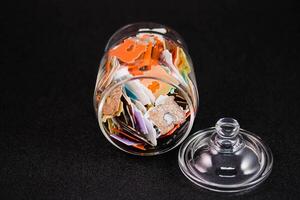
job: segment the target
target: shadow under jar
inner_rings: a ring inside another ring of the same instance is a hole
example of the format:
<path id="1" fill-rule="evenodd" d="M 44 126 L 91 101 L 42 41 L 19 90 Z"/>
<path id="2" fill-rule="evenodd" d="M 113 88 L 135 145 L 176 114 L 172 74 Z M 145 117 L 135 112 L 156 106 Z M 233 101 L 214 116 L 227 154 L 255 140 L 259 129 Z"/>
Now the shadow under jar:
<path id="1" fill-rule="evenodd" d="M 164 153 L 178 146 L 188 135 L 192 127 L 195 115 L 198 105 L 198 94 L 193 66 L 185 44 L 180 35 L 173 30 L 163 25 L 151 23 L 137 23 L 128 25 L 118 30 L 110 39 L 105 49 L 105 53 L 101 61 L 97 78 L 94 95 L 94 106 L 101 130 L 106 138 L 115 146 L 128 153 L 145 156 Z"/>

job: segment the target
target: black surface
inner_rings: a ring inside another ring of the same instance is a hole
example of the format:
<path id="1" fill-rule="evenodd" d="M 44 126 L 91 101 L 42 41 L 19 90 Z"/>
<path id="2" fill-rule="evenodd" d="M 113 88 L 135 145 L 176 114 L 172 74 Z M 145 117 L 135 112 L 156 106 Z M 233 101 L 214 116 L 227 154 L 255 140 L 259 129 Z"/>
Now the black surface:
<path id="1" fill-rule="evenodd" d="M 10 14 L 2 16 L 1 46 L 4 51 L 1 55 L 0 111 L 1 115 L 0 166 L 0 192 L 2 199 L 187 199 L 257 199 L 261 200 L 288 199 L 297 199 L 299 192 L 299 107 L 299 88 L 297 83 L 299 63 L 299 7 L 294 3 L 288 1 L 272 2 L 262 2 L 230 0 L 226 1 L 207 0 L 198 2 L 148 1 L 99 1 L 24 1 L 20 3 L 10 2 L 9 7 L 1 6 Z M 104 138 L 99 129 L 92 105 L 92 98 L 98 65 L 105 45 L 111 34 L 120 27 L 130 22 L 153 21 L 171 26 L 185 38 L 196 70 L 200 95 L 199 111 L 193 131 L 212 126 L 219 117 L 230 116 L 238 119 L 242 127 L 258 134 L 273 150 L 275 161 L 273 171 L 268 180 L 259 188 L 249 193 L 234 196 L 220 195 L 195 188 L 181 173 L 177 164 L 177 156 L 178 148 L 164 155 L 153 157 L 139 157 L 128 155 L 115 148 Z"/>

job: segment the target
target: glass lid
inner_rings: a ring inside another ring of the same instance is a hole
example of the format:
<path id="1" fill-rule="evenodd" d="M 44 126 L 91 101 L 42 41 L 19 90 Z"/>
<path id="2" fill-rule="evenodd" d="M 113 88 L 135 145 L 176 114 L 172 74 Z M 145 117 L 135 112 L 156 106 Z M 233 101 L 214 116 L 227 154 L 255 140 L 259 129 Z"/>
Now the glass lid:
<path id="1" fill-rule="evenodd" d="M 187 139 L 185 141 L 180 148 L 178 157 L 180 169 L 187 178 L 198 186 L 211 190 L 219 192 L 240 192 L 254 187 L 267 178 L 271 171 L 273 163 L 273 157 L 271 151 L 261 140 L 258 136 L 245 130 L 240 129 L 239 123 L 235 119 L 229 118 L 223 118 L 218 121 L 214 127 L 198 131 Z"/>

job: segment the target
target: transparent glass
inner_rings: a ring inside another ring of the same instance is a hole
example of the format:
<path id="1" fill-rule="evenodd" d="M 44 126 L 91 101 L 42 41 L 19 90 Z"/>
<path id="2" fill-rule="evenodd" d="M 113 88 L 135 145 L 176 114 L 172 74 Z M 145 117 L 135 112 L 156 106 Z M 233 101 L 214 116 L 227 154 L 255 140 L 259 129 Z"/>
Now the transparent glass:
<path id="1" fill-rule="evenodd" d="M 207 189 L 219 192 L 241 192 L 253 188 L 264 181 L 267 178 L 271 171 L 273 163 L 273 157 L 270 149 L 263 143 L 259 137 L 252 133 L 241 129 L 237 121 L 231 118 L 222 118 L 217 122 L 215 127 L 196 132 L 183 143 L 179 151 L 178 157 L 180 169 L 187 178 L 197 185 Z"/>
<path id="2" fill-rule="evenodd" d="M 128 153 L 145 156 L 161 154 L 174 148 L 182 142 L 188 135 L 192 127 L 196 111 L 198 107 L 198 92 L 196 86 L 196 81 L 192 63 L 185 44 L 180 35 L 173 30 L 163 25 L 151 23 L 138 23 L 128 25 L 120 29 L 111 37 L 106 46 L 104 55 L 101 61 L 97 78 L 94 95 L 94 105 L 100 128 L 105 137 L 115 146 Z"/>

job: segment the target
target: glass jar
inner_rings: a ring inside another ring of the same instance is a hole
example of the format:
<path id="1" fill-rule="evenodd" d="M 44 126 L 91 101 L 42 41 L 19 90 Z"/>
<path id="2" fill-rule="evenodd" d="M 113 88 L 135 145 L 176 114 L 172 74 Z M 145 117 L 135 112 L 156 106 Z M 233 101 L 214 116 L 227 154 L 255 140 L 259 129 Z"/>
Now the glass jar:
<path id="1" fill-rule="evenodd" d="M 100 128 L 105 137 L 115 146 L 128 153 L 139 155 L 155 155 L 167 152 L 180 144 L 188 135 L 192 127 L 198 105 L 198 94 L 196 81 L 192 63 L 185 44 L 180 35 L 173 30 L 163 25 L 152 23 L 137 23 L 125 26 L 112 35 L 106 46 L 104 55 L 101 61 L 97 78 L 94 95 L 94 105 Z"/>

